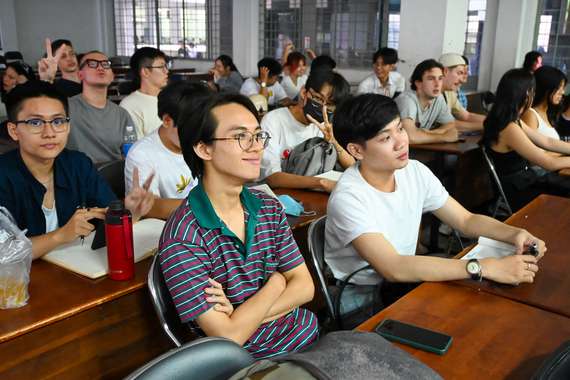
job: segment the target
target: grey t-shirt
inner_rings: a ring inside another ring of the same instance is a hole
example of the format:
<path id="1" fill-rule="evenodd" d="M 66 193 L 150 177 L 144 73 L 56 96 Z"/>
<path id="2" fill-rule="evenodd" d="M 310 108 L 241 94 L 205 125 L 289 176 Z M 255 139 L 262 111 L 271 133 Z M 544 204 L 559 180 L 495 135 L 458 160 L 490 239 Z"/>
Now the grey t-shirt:
<path id="1" fill-rule="evenodd" d="M 419 100 L 415 91 L 405 91 L 396 98 L 395 101 L 399 110 L 401 119 L 409 118 L 415 121 L 416 125 L 421 128 L 430 130 L 435 128 L 436 124 L 444 124 L 455 121 L 442 95 L 437 96 L 427 108 L 422 110 Z"/>
<path id="2" fill-rule="evenodd" d="M 221 92 L 235 93 L 239 93 L 242 85 L 243 84 L 243 80 L 240 74 L 236 71 L 232 71 L 228 77 L 220 77 L 216 83 L 218 85 Z"/>
<path id="3" fill-rule="evenodd" d="M 67 148 L 77 150 L 83 152 L 96 163 L 106 162 L 123 158 L 122 157 L 121 147 L 124 141 L 124 137 L 130 133 L 135 133 L 134 124 L 127 111 L 108 100 L 103 110 L 88 104 L 83 98 L 81 94 L 69 98 L 69 103 L 71 123 L 71 129 L 67 145 Z"/>

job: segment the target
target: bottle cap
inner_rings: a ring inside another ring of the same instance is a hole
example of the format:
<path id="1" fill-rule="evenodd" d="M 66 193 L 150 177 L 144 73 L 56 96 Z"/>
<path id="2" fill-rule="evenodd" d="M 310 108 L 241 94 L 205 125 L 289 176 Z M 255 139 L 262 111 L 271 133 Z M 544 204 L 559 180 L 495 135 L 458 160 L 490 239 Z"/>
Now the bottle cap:
<path id="1" fill-rule="evenodd" d="M 112 211 L 121 211 L 124 209 L 123 202 L 120 200 L 114 200 L 110 202 L 109 209 Z"/>

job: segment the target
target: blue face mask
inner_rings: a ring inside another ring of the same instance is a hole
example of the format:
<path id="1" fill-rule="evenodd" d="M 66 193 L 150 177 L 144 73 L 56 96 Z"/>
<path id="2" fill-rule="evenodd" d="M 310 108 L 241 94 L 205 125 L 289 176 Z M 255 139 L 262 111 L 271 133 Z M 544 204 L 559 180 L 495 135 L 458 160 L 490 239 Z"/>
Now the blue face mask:
<path id="1" fill-rule="evenodd" d="M 285 210 L 284 210 L 287 215 L 295 216 L 299 216 L 303 214 L 304 213 L 304 209 L 301 203 L 300 203 L 290 196 L 285 194 L 283 195 L 279 195 L 278 198 L 284 207 Z"/>

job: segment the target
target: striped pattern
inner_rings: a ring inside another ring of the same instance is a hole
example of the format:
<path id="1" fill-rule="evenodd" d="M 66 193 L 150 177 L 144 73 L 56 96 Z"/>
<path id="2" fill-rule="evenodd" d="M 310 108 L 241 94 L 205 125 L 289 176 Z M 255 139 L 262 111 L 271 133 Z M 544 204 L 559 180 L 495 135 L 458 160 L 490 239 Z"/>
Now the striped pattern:
<path id="1" fill-rule="evenodd" d="M 160 264 L 168 287 L 181 320 L 195 325 L 193 321 L 214 305 L 206 302 L 204 289 L 208 287 L 209 276 L 223 285 L 226 296 L 236 308 L 259 290 L 274 271 L 286 272 L 303 263 L 303 259 L 293 238 L 281 205 L 273 198 L 261 192 L 250 192 L 261 201 L 254 232 L 248 252 L 245 252 L 245 246 L 234 236 L 222 233 L 222 228 L 206 228 L 201 226 L 192 209 L 203 205 L 190 206 L 188 201 L 179 207 L 169 219 L 162 234 L 159 246 Z M 257 358 L 268 357 L 300 349 L 315 340 L 318 334 L 317 320 L 311 312 L 301 309 L 297 309 L 276 320 L 261 325 L 244 346 Z M 245 210 L 245 222 L 249 220 L 249 210 Z"/>

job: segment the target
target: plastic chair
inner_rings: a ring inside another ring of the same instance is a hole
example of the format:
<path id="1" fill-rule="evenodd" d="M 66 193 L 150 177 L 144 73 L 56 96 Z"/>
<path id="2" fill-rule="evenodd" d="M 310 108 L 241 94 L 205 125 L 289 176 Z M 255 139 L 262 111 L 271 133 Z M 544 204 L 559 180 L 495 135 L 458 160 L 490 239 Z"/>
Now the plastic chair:
<path id="1" fill-rule="evenodd" d="M 164 279 L 163 274 L 158 261 L 160 257 L 157 253 L 153 259 L 148 275 L 148 286 L 150 293 L 152 302 L 163 330 L 170 339 L 177 347 L 181 347 L 184 343 L 198 336 L 192 334 L 190 327 L 181 322 Z"/>
<path id="2" fill-rule="evenodd" d="M 487 152 L 485 147 L 481 144 L 481 151 L 492 177 L 493 182 L 498 193 L 497 198 L 492 215 L 492 217 L 496 217 L 496 216 L 502 207 L 509 217 L 513 212 L 502 186 L 500 180 L 496 171 L 493 163 Z"/>
<path id="3" fill-rule="evenodd" d="M 329 270 L 324 259 L 324 251 L 326 216 L 324 216 L 311 223 L 308 230 L 308 246 L 311 257 L 311 264 L 318 280 L 318 285 L 325 299 L 328 315 L 332 322 L 340 329 L 344 329 L 343 319 L 346 315 L 341 314 L 341 305 L 342 295 L 346 287 L 354 276 L 362 271 L 367 270 L 372 268 L 369 264 L 353 272 L 341 280 L 337 280 L 338 286 L 330 285 L 325 274 Z M 379 297 L 379 288 L 376 296 Z"/>
<path id="4" fill-rule="evenodd" d="M 124 173 L 125 161 L 122 159 L 119 160 L 111 161 L 103 164 L 98 167 L 98 171 L 101 176 L 105 179 L 110 186 L 112 190 L 119 199 L 123 199 L 125 196 L 125 182 Z"/>
<path id="5" fill-rule="evenodd" d="M 227 379 L 240 370 L 252 364 L 254 360 L 246 350 L 231 340 L 217 337 L 206 337 L 191 342 L 179 348 L 174 349 L 154 359 L 127 376 L 124 380 L 160 380 L 164 379 L 173 380 L 193 379 L 208 380 Z"/>
<path id="6" fill-rule="evenodd" d="M 540 369 L 536 372 L 532 378 L 534 380 L 565 380 L 570 379 L 570 339 L 559 346 L 543 363 Z"/>

